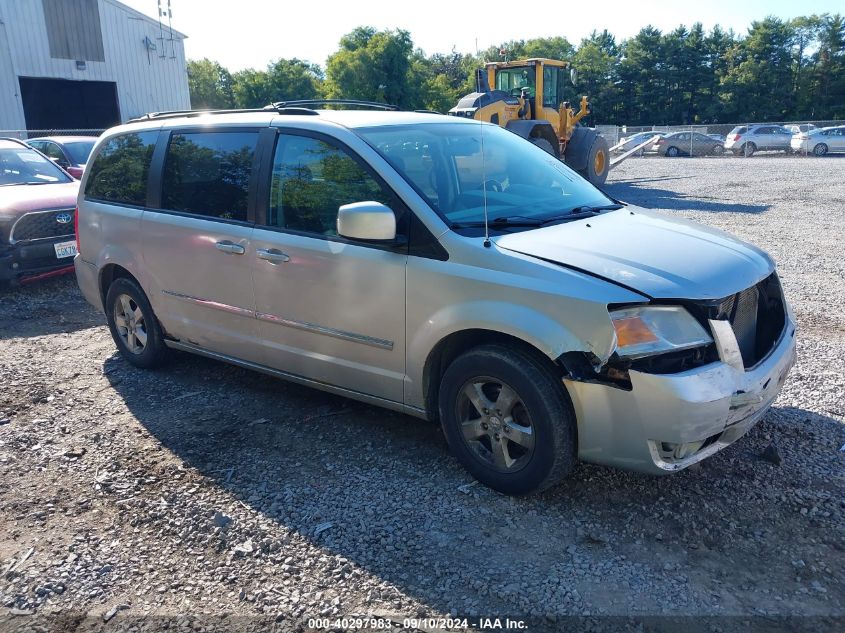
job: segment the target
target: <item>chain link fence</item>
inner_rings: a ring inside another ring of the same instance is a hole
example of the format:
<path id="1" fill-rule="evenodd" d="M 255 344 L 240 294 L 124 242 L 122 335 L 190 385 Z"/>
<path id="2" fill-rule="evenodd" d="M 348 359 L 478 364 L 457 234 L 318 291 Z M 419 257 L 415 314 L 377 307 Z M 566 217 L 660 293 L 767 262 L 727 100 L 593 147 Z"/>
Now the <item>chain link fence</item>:
<path id="1" fill-rule="evenodd" d="M 825 121 L 792 121 L 772 123 L 741 123 L 673 126 L 596 126 L 608 142 L 614 155 L 618 157 L 630 152 L 629 158 L 660 156 L 674 157 L 679 156 L 695 157 L 702 156 L 749 157 L 759 153 L 768 155 L 785 154 L 822 156 L 829 153 L 845 152 L 845 120 L 829 120 Z"/>
<path id="2" fill-rule="evenodd" d="M 36 129 L 34 130 L 0 130 L 0 138 L 13 138 L 25 140 L 42 137 L 63 136 L 100 136 L 106 129 Z"/>

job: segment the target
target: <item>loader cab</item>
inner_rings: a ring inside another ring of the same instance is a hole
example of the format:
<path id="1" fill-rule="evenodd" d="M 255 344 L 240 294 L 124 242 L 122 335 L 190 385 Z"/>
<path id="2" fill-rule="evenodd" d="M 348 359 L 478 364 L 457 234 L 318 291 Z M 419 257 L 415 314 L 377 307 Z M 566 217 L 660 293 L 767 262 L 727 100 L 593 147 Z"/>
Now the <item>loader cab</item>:
<path id="1" fill-rule="evenodd" d="M 560 120 L 559 113 L 560 105 L 574 95 L 571 65 L 567 62 L 539 58 L 516 62 L 495 62 L 486 64 L 489 85 L 514 97 L 519 97 L 525 89 L 530 100 L 531 110 L 527 118 L 547 120 L 557 129 Z"/>

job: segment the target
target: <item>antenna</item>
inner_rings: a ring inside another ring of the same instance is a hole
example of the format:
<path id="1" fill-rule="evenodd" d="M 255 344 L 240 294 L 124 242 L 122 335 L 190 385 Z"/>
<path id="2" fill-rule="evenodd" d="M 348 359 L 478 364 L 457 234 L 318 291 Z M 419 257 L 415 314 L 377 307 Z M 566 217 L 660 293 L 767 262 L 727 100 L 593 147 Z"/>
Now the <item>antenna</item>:
<path id="1" fill-rule="evenodd" d="M 174 40 L 173 36 L 172 21 L 172 15 L 171 0 L 167 0 L 168 25 L 169 29 L 169 38 L 171 45 L 171 59 L 176 59 Z"/>
<path id="2" fill-rule="evenodd" d="M 160 36 L 156 39 L 160 40 L 162 49 L 161 55 L 158 56 L 163 58 L 166 54 L 165 50 L 166 48 L 165 44 L 165 40 L 163 32 L 163 25 L 161 19 L 163 13 L 161 5 L 161 0 L 158 0 L 158 21 L 160 32 Z"/>
<path id="3" fill-rule="evenodd" d="M 479 124 L 481 127 L 481 147 L 482 169 L 482 188 L 483 198 L 484 220 L 484 227 L 485 235 L 483 245 L 487 248 L 491 247 L 491 242 L 489 236 L 488 209 L 487 198 L 486 160 L 484 149 L 484 123 L 479 120 Z"/>

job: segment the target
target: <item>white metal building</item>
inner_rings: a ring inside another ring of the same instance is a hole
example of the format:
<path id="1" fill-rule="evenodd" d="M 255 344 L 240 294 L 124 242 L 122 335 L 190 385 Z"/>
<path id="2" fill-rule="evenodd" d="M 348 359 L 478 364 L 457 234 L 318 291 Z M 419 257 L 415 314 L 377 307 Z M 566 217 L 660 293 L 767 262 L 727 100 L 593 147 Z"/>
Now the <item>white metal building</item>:
<path id="1" fill-rule="evenodd" d="M 184 45 L 185 35 L 114 0 L 0 0 L 0 130 L 102 129 L 147 112 L 189 109 L 190 103 Z"/>

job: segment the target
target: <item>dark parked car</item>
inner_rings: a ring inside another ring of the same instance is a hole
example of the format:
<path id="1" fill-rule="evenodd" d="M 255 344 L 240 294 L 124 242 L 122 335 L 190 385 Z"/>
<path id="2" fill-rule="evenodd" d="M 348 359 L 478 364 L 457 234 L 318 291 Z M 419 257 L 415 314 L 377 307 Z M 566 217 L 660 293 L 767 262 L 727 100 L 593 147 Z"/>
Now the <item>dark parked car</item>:
<path id="1" fill-rule="evenodd" d="M 58 137 L 43 137 L 31 139 L 27 141 L 29 145 L 40 151 L 69 173 L 76 179 L 80 179 L 97 138 L 92 136 L 60 136 Z"/>
<path id="2" fill-rule="evenodd" d="M 664 156 L 675 157 L 683 155 L 688 156 L 700 156 L 716 154 L 721 154 L 723 150 L 721 143 L 703 134 L 695 132 L 678 132 L 664 136 L 651 149 Z"/>
<path id="3" fill-rule="evenodd" d="M 79 183 L 66 172 L 22 141 L 11 139 L 0 139 L 0 286 L 18 282 L 25 278 L 72 269 L 73 258 L 77 251 L 75 235 L 75 209 Z"/>

